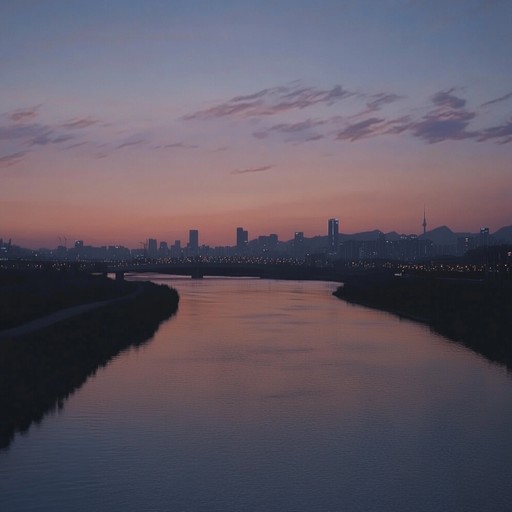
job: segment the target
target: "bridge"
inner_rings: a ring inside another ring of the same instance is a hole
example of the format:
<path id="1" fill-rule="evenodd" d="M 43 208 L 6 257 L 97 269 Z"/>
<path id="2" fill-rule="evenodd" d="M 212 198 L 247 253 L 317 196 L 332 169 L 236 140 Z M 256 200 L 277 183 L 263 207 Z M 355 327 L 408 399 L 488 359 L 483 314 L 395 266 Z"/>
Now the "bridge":
<path id="1" fill-rule="evenodd" d="M 222 263 L 200 262 L 184 262 L 182 263 L 125 263 L 106 265 L 104 272 L 115 274 L 118 280 L 124 279 L 124 275 L 130 273 L 156 273 L 172 275 L 188 276 L 197 279 L 207 276 L 216 277 L 249 277 L 275 279 L 342 281 L 342 276 L 331 267 L 316 267 L 286 263 L 271 264 L 257 263 Z"/>
<path id="2" fill-rule="evenodd" d="M 233 262 L 180 261 L 168 262 L 141 262 L 137 261 L 129 262 L 75 261 L 4 260 L 0 262 L 0 270 L 49 271 L 61 271 L 75 273 L 90 273 L 115 274 L 117 280 L 123 280 L 126 274 L 156 273 L 169 275 L 186 276 L 197 279 L 207 276 L 218 277 L 248 277 L 272 279 L 307 280 L 314 280 L 342 282 L 346 274 L 331 267 L 321 267 L 297 264 L 290 262 L 271 263 Z"/>

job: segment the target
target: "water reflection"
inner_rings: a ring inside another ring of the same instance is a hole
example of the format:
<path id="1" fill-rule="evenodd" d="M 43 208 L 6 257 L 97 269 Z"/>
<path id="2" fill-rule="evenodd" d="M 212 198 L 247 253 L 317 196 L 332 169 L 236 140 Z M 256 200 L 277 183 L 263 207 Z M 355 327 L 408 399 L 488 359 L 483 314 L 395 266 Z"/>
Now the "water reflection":
<path id="1" fill-rule="evenodd" d="M 178 305 L 177 292 L 167 287 L 146 283 L 139 287 L 139 293 L 125 300 L 116 301 L 104 307 L 97 308 L 19 337 L 6 338 L 0 341 L 0 411 L 2 418 L 0 425 L 0 450 L 7 447 L 17 432 L 26 432 L 33 423 L 40 423 L 46 414 L 60 411 L 66 401 L 89 377 L 128 347 L 137 346 L 148 341 L 157 330 L 162 320 L 166 319 L 176 312 Z"/>
<path id="2" fill-rule="evenodd" d="M 28 439 L 14 444 L 8 458 L 0 459 L 1 491 L 13 511 L 28 499 L 21 490 L 34 480 L 25 473 L 34 458 L 46 461 L 45 474 L 38 474 L 34 498 L 56 510 L 208 510 L 294 510 L 298 511 L 357 510 L 507 510 L 511 499 L 512 453 L 507 449 L 512 421 L 512 385 L 509 377 L 499 368 L 472 353 L 431 333 L 427 328 L 389 315 L 347 304 L 331 296 L 335 285 L 327 283 L 205 279 L 171 281 L 181 294 L 179 314 L 162 326 L 151 343 L 120 357 L 81 389 L 58 418 L 54 418 Z M 52 481 L 65 482 L 66 492 L 57 492 Z"/>

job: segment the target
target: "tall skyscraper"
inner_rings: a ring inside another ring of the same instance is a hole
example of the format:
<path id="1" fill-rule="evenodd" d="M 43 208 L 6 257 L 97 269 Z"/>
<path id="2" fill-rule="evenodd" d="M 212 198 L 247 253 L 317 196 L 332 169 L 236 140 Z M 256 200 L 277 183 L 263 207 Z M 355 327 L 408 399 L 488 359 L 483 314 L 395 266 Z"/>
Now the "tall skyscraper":
<path id="1" fill-rule="evenodd" d="M 294 237 L 294 245 L 293 243 L 294 256 L 297 258 L 303 258 L 305 253 L 304 248 L 304 233 L 302 232 L 295 232 Z"/>
<path id="2" fill-rule="evenodd" d="M 83 255 L 84 251 L 84 244 L 83 240 L 75 240 L 74 247 L 76 252 L 76 256 L 79 257 L 80 257 Z"/>
<path id="3" fill-rule="evenodd" d="M 198 230 L 194 229 L 190 229 L 192 230 L 189 230 L 189 242 L 188 246 L 189 250 L 192 254 L 196 254 L 198 252 L 199 246 L 199 235 Z"/>
<path id="4" fill-rule="evenodd" d="M 482 247 L 488 247 L 489 243 L 489 228 L 487 227 L 481 227 L 480 230 L 479 245 Z"/>
<path id="5" fill-rule="evenodd" d="M 241 252 L 245 251 L 246 248 L 248 244 L 248 231 L 243 229 L 243 227 L 237 227 L 236 232 L 236 243 L 237 251 Z"/>
<path id="6" fill-rule="evenodd" d="M 167 257 L 169 254 L 169 249 L 168 245 L 166 241 L 161 241 L 159 245 L 158 254 L 159 257 Z"/>
<path id="7" fill-rule="evenodd" d="M 171 247 L 171 256 L 175 258 L 178 258 L 182 256 L 181 247 L 181 241 L 179 240 L 175 240 L 174 244 Z"/>
<path id="8" fill-rule="evenodd" d="M 149 238 L 148 241 L 147 249 L 147 253 L 149 258 L 156 258 L 157 256 L 157 240 L 155 239 Z"/>
<path id="9" fill-rule="evenodd" d="M 332 218 L 328 220 L 328 246 L 329 252 L 334 253 L 338 252 L 339 240 L 339 222 L 337 218 Z"/>

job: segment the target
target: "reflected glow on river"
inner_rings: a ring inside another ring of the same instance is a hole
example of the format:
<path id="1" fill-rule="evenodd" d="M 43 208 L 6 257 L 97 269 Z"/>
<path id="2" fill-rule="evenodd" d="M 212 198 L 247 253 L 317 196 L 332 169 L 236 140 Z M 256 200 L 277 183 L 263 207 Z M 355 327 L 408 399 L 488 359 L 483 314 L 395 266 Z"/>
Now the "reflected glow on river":
<path id="1" fill-rule="evenodd" d="M 426 327 L 377 311 L 350 305 L 331 296 L 334 283 L 232 279 L 175 279 L 155 278 L 178 288 L 181 298 L 178 314 L 162 326 L 153 339 L 143 347 L 123 353 L 71 397 L 60 414 L 46 418 L 0 455 L 0 502 L 4 510 L 147 511 L 510 511 L 512 471 L 512 379 L 502 368 L 433 333 Z"/>

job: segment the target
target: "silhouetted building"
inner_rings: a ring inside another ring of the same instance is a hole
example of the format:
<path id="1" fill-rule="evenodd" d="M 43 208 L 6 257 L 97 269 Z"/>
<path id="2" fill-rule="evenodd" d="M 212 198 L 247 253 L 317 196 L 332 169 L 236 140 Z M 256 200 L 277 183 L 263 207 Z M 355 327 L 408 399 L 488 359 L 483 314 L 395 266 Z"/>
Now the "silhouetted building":
<path id="1" fill-rule="evenodd" d="M 174 244 L 171 247 L 171 257 L 176 258 L 178 258 L 182 256 L 181 249 L 181 241 L 179 240 L 175 240 Z"/>
<path id="2" fill-rule="evenodd" d="M 470 250 L 475 248 L 476 238 L 469 235 L 465 235 L 457 238 L 457 256 L 463 256 Z"/>
<path id="3" fill-rule="evenodd" d="M 157 240 L 155 239 L 149 238 L 151 239 L 148 239 L 147 251 L 149 259 L 150 258 L 156 258 L 157 256 Z"/>
<path id="4" fill-rule="evenodd" d="M 479 246 L 484 247 L 488 247 L 489 245 L 489 228 L 487 227 L 482 227 L 480 230 Z"/>
<path id="5" fill-rule="evenodd" d="M 426 220 L 425 207 L 424 209 L 424 214 L 422 226 L 423 228 L 423 235 L 427 234 L 426 233 L 427 222 Z"/>
<path id="6" fill-rule="evenodd" d="M 339 241 L 339 222 L 337 218 L 332 218 L 328 220 L 328 251 L 331 253 L 335 253 L 338 251 Z"/>
<path id="7" fill-rule="evenodd" d="M 352 239 L 348 239 L 343 241 L 340 248 L 341 250 L 341 258 L 348 261 L 356 261 L 360 259 L 360 254 L 361 250 L 362 242 L 357 240 Z"/>
<path id="8" fill-rule="evenodd" d="M 74 247 L 74 252 L 73 257 L 79 258 L 83 258 L 84 254 L 84 244 L 83 240 L 75 240 Z"/>
<path id="9" fill-rule="evenodd" d="M 198 230 L 194 229 L 190 229 L 192 230 L 189 230 L 189 244 L 188 242 L 189 255 L 197 255 L 199 247 L 199 234 Z"/>
<path id="10" fill-rule="evenodd" d="M 236 232 L 236 243 L 237 251 L 240 253 L 244 253 L 246 250 L 248 243 L 248 231 L 243 229 L 243 227 L 237 227 Z"/>
<path id="11" fill-rule="evenodd" d="M 125 247 L 116 245 L 114 246 L 109 246 L 106 248 L 107 258 L 110 260 L 128 260 L 130 257 L 130 250 Z"/>
<path id="12" fill-rule="evenodd" d="M 276 250 L 278 243 L 278 234 L 271 234 L 267 236 L 263 235 L 258 237 L 258 242 L 257 244 L 259 253 L 263 255 L 268 256 Z"/>
<path id="13" fill-rule="evenodd" d="M 159 245 L 158 253 L 158 257 L 161 258 L 165 258 L 169 256 L 169 250 L 168 245 L 166 241 L 161 241 Z"/>
<path id="14" fill-rule="evenodd" d="M 302 232 L 295 232 L 294 236 L 293 249 L 294 257 L 298 259 L 303 259 L 305 256 L 304 237 L 304 233 Z"/>
<path id="15" fill-rule="evenodd" d="M 55 254 L 57 258 L 61 260 L 65 260 L 67 257 L 67 249 L 65 246 L 61 245 L 59 245 L 55 251 Z M 0 246 L 2 245 L 0 239 Z"/>

